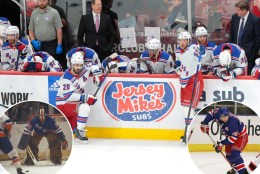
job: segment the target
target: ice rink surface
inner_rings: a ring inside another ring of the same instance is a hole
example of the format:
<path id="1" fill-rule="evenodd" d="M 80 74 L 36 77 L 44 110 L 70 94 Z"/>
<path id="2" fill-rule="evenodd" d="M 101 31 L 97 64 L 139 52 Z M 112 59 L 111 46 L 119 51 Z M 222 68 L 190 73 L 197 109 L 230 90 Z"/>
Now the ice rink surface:
<path id="1" fill-rule="evenodd" d="M 23 166 L 24 171 L 28 170 L 31 172 L 25 172 L 28 174 L 54 174 L 59 170 L 58 174 L 87 174 L 85 173 L 94 174 L 170 174 L 178 173 L 187 174 L 212 174 L 225 174 L 229 167 L 227 163 L 221 155 L 213 152 L 206 153 L 204 152 L 197 153 L 199 152 L 189 154 L 187 147 L 176 141 L 164 141 L 136 140 L 114 139 L 90 139 L 88 144 L 84 144 L 74 143 L 71 155 L 69 159 L 62 168 L 60 171 L 58 166 L 49 166 L 45 167 Z M 255 157 L 257 153 L 252 152 L 248 153 L 242 153 L 247 165 Z M 15 170 L 13 166 L 10 166 L 10 161 L 1 162 L 1 164 L 13 174 Z M 254 173 L 260 173 L 259 167 Z M 192 159 L 197 163 L 195 164 Z"/>

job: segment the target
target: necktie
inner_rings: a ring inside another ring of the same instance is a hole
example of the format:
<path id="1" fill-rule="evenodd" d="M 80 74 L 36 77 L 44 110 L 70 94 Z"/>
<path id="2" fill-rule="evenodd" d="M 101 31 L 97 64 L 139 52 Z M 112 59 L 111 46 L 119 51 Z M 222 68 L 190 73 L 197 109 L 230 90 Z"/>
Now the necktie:
<path id="1" fill-rule="evenodd" d="M 244 27 L 244 18 L 242 18 L 242 20 L 239 31 L 238 36 L 238 45 L 241 46 L 241 38 L 243 33 Z"/>
<path id="2" fill-rule="evenodd" d="M 99 28 L 100 23 L 99 25 L 99 19 L 98 15 L 96 15 L 96 19 L 95 24 L 96 32 L 98 32 Z"/>

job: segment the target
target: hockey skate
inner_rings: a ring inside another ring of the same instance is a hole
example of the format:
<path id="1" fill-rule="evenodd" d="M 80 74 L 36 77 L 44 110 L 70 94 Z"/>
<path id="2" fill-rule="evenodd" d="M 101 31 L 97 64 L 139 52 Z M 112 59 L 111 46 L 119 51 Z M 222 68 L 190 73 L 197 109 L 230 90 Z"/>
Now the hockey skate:
<path id="1" fill-rule="evenodd" d="M 25 174 L 22 170 L 21 168 L 17 168 L 17 174 Z"/>
<path id="2" fill-rule="evenodd" d="M 88 141 L 88 137 L 86 135 L 86 131 L 81 130 L 77 129 L 76 128 L 74 132 L 76 136 L 76 142 L 83 143 L 87 143 Z"/>

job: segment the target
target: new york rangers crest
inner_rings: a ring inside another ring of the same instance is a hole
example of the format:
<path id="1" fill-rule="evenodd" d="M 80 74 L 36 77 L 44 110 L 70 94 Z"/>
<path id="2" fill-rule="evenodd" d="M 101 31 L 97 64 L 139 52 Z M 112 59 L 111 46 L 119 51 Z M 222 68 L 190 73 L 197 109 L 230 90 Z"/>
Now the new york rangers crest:
<path id="1" fill-rule="evenodd" d="M 171 83 L 165 82 L 155 82 L 121 81 L 114 81 L 108 83 L 104 89 L 102 100 L 103 105 L 107 113 L 114 119 L 118 121 L 142 121 L 146 122 L 155 121 L 160 121 L 169 115 L 174 107 L 176 100 L 176 92 L 174 87 Z"/>

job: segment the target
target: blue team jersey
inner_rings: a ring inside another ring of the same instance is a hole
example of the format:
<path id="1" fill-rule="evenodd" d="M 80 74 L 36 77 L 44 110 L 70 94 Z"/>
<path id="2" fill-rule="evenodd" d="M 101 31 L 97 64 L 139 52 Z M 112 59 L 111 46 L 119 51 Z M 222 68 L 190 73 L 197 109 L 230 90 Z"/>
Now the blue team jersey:
<path id="1" fill-rule="evenodd" d="M 38 116 L 35 116 L 27 126 L 26 128 L 30 131 L 34 131 L 33 130 L 40 135 L 44 136 L 46 133 L 50 132 L 54 132 L 58 133 L 60 129 L 56 124 L 54 120 L 54 119 L 49 116 L 46 115 L 45 118 L 45 120 L 42 124 Z"/>
<path id="2" fill-rule="evenodd" d="M 242 136 L 247 133 L 247 131 L 246 127 L 243 122 L 241 122 L 238 118 L 238 117 L 231 113 L 229 113 L 229 118 L 227 122 L 225 124 L 224 122 L 220 120 L 220 115 L 218 112 L 219 107 L 215 109 L 211 109 L 213 110 L 209 111 L 205 118 L 203 122 L 207 124 L 211 121 L 214 120 L 220 125 L 221 129 L 221 133 L 226 136 L 226 139 L 222 140 L 221 142 L 223 145 L 232 144 L 237 140 L 237 138 Z"/>

